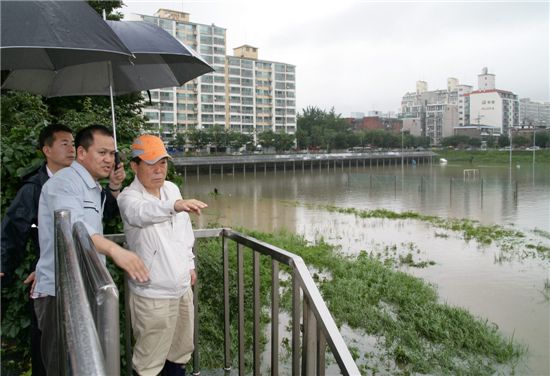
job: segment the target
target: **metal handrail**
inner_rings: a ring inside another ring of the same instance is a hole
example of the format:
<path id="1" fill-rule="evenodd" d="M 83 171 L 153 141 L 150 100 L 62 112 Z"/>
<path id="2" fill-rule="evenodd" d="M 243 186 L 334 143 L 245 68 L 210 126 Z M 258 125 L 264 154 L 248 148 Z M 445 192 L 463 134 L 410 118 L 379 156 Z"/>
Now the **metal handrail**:
<path id="1" fill-rule="evenodd" d="M 272 261 L 272 281 L 277 281 L 277 289 L 272 287 L 272 337 L 271 342 L 272 358 L 271 371 L 272 375 L 278 375 L 278 336 L 273 336 L 278 330 L 278 308 L 279 304 L 278 289 L 278 263 L 283 263 L 291 268 L 292 288 L 292 375 L 324 375 L 325 367 L 324 361 L 325 343 L 327 344 L 340 368 L 343 375 L 359 375 L 360 373 L 325 303 L 302 258 L 285 250 L 230 229 L 222 229 L 221 234 L 223 241 L 224 263 L 224 277 L 228 266 L 227 258 L 228 248 L 227 239 L 235 241 L 238 245 L 237 249 L 238 257 L 238 291 L 243 289 L 242 275 L 243 271 L 242 258 L 242 245 L 254 251 L 253 265 L 254 313 L 254 322 L 255 340 L 259 335 L 259 312 L 260 308 L 259 297 L 259 254 L 270 257 Z M 254 345 L 254 374 L 259 375 L 258 361 L 259 357 L 259 349 Z M 244 374 L 244 355 L 239 353 L 239 373 Z M 303 334 L 300 325 L 300 312 L 303 308 Z M 225 338 L 226 354 L 228 353 L 230 338 Z M 239 298 L 239 313 L 243 312 L 240 307 L 243 301 Z M 232 363 L 226 357 L 226 368 Z M 226 324 L 230 320 L 226 316 Z M 303 298 L 300 306 L 301 294 Z M 242 351 L 242 344 L 238 351 Z M 239 333 L 241 329 L 239 324 Z"/>
<path id="2" fill-rule="evenodd" d="M 59 363 L 61 375 L 71 374 L 76 375 L 107 375 L 99 338 L 93 320 L 90 304 L 86 294 L 73 239 L 71 235 L 71 229 L 70 210 L 57 210 L 54 214 L 54 222 L 55 232 L 54 243 L 55 255 L 56 305 L 58 316 L 58 349 Z"/>

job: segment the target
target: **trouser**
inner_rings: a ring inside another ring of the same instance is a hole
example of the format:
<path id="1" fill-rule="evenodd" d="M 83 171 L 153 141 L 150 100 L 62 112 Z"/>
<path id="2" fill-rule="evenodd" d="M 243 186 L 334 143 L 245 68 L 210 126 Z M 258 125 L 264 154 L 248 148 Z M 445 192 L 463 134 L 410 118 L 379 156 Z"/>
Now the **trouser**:
<path id="1" fill-rule="evenodd" d="M 31 348 L 31 353 L 32 375 L 35 376 L 46 376 L 46 371 L 42 360 L 41 351 L 41 330 L 39 329 L 38 322 L 34 307 L 34 299 L 29 299 L 30 322 Z"/>
<path id="2" fill-rule="evenodd" d="M 34 307 L 38 324 L 38 327 L 42 333 L 40 342 L 41 346 L 42 359 L 47 375 L 52 376 L 60 375 L 59 366 L 57 328 L 57 323 L 56 298 L 51 296 L 42 297 L 34 299 Z"/>
<path id="3" fill-rule="evenodd" d="M 132 362 L 134 370 L 141 376 L 156 376 L 163 368 L 166 360 L 181 365 L 185 364 L 190 360 L 193 349 L 193 323 L 194 317 L 192 288 L 188 288 L 181 298 L 171 299 L 160 299 L 148 298 L 137 295 L 130 291 L 130 308 L 132 327 L 135 340 Z"/>

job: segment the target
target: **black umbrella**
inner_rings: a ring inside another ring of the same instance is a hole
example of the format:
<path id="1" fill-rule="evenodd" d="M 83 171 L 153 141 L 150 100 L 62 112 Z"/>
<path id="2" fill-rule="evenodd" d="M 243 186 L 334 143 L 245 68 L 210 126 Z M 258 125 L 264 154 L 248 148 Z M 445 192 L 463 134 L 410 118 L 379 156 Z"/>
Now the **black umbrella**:
<path id="1" fill-rule="evenodd" d="M 1 53 L 0 63 L 3 74 L 9 74 L 22 69 L 39 69 L 48 72 L 58 72 L 69 66 L 78 64 L 109 60 L 116 61 L 120 60 L 127 61 L 131 55 L 128 49 L 94 10 L 85 1 L 50 1 L 46 0 L 34 1 L 5 1 L 0 1 L 1 27 L 0 43 Z"/>
<path id="2" fill-rule="evenodd" d="M 48 75 L 38 70 L 23 70 L 16 72 L 6 79 L 1 87 L 11 89 L 24 90 L 50 97 L 78 95 L 110 95 L 111 101 L 113 128 L 116 144 L 116 124 L 114 116 L 113 95 L 120 95 L 145 90 L 167 87 L 179 86 L 203 74 L 215 70 L 208 64 L 195 52 L 180 42 L 160 27 L 140 21 L 127 22 L 117 21 L 107 21 L 107 23 L 136 58 L 131 61 L 96 62 L 71 66 L 56 74 Z"/>

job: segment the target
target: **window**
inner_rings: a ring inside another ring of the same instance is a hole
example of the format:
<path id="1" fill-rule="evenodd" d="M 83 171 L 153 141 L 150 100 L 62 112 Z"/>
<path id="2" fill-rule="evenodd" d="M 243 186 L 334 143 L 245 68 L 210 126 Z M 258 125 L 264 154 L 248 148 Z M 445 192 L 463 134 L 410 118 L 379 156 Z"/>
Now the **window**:
<path id="1" fill-rule="evenodd" d="M 203 44 L 208 44 L 208 45 L 212 44 L 212 37 L 209 35 L 201 35 L 200 38 L 200 43 Z"/>
<path id="2" fill-rule="evenodd" d="M 213 49 L 212 46 L 206 45 L 201 45 L 200 48 L 200 53 L 203 54 L 211 54 L 213 53 Z"/>
<path id="3" fill-rule="evenodd" d="M 164 101 L 172 101 L 173 99 L 173 92 L 160 92 L 160 99 Z"/>
<path id="4" fill-rule="evenodd" d="M 173 122 L 174 118 L 174 117 L 173 113 L 169 112 L 162 112 L 161 115 L 161 121 L 164 121 Z"/>
<path id="5" fill-rule="evenodd" d="M 253 68 L 253 64 L 252 61 L 243 59 L 242 61 L 241 59 L 241 67 L 247 69 L 251 69 Z"/>
<path id="6" fill-rule="evenodd" d="M 208 26 L 202 25 L 198 25 L 198 30 L 200 34 L 211 34 L 211 28 Z"/>

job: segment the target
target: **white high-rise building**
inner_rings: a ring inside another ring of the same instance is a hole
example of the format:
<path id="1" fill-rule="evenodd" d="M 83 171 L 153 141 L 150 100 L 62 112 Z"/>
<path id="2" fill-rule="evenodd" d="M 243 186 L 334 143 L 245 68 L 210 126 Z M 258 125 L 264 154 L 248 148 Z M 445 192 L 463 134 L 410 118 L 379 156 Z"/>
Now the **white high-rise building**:
<path id="1" fill-rule="evenodd" d="M 162 27 L 182 43 L 198 52 L 202 58 L 214 68 L 214 72 L 206 74 L 179 87 L 151 90 L 151 104 L 143 109 L 148 119 L 147 125 L 150 131 L 160 133 L 166 141 L 173 139 L 177 133 L 193 129 L 203 129 L 218 126 L 240 132 L 255 134 L 267 130 L 278 132 L 294 133 L 296 128 L 295 83 L 295 65 L 258 60 L 258 49 L 247 45 L 234 49 L 235 56 L 227 56 L 226 45 L 226 29 L 221 27 L 190 22 L 188 13 L 164 9 L 160 9 L 152 16 L 135 14 L 130 16 L 129 20 L 142 20 Z"/>
<path id="2" fill-rule="evenodd" d="M 470 111 L 471 123 L 475 125 L 488 125 L 498 127 L 501 134 L 507 134 L 510 128 L 519 126 L 519 103 L 517 95 L 509 91 L 496 89 L 495 80 L 495 75 L 488 73 L 487 68 L 483 68 L 482 72 L 478 77 L 478 90 L 472 92 L 468 95 L 470 99 Z"/>

